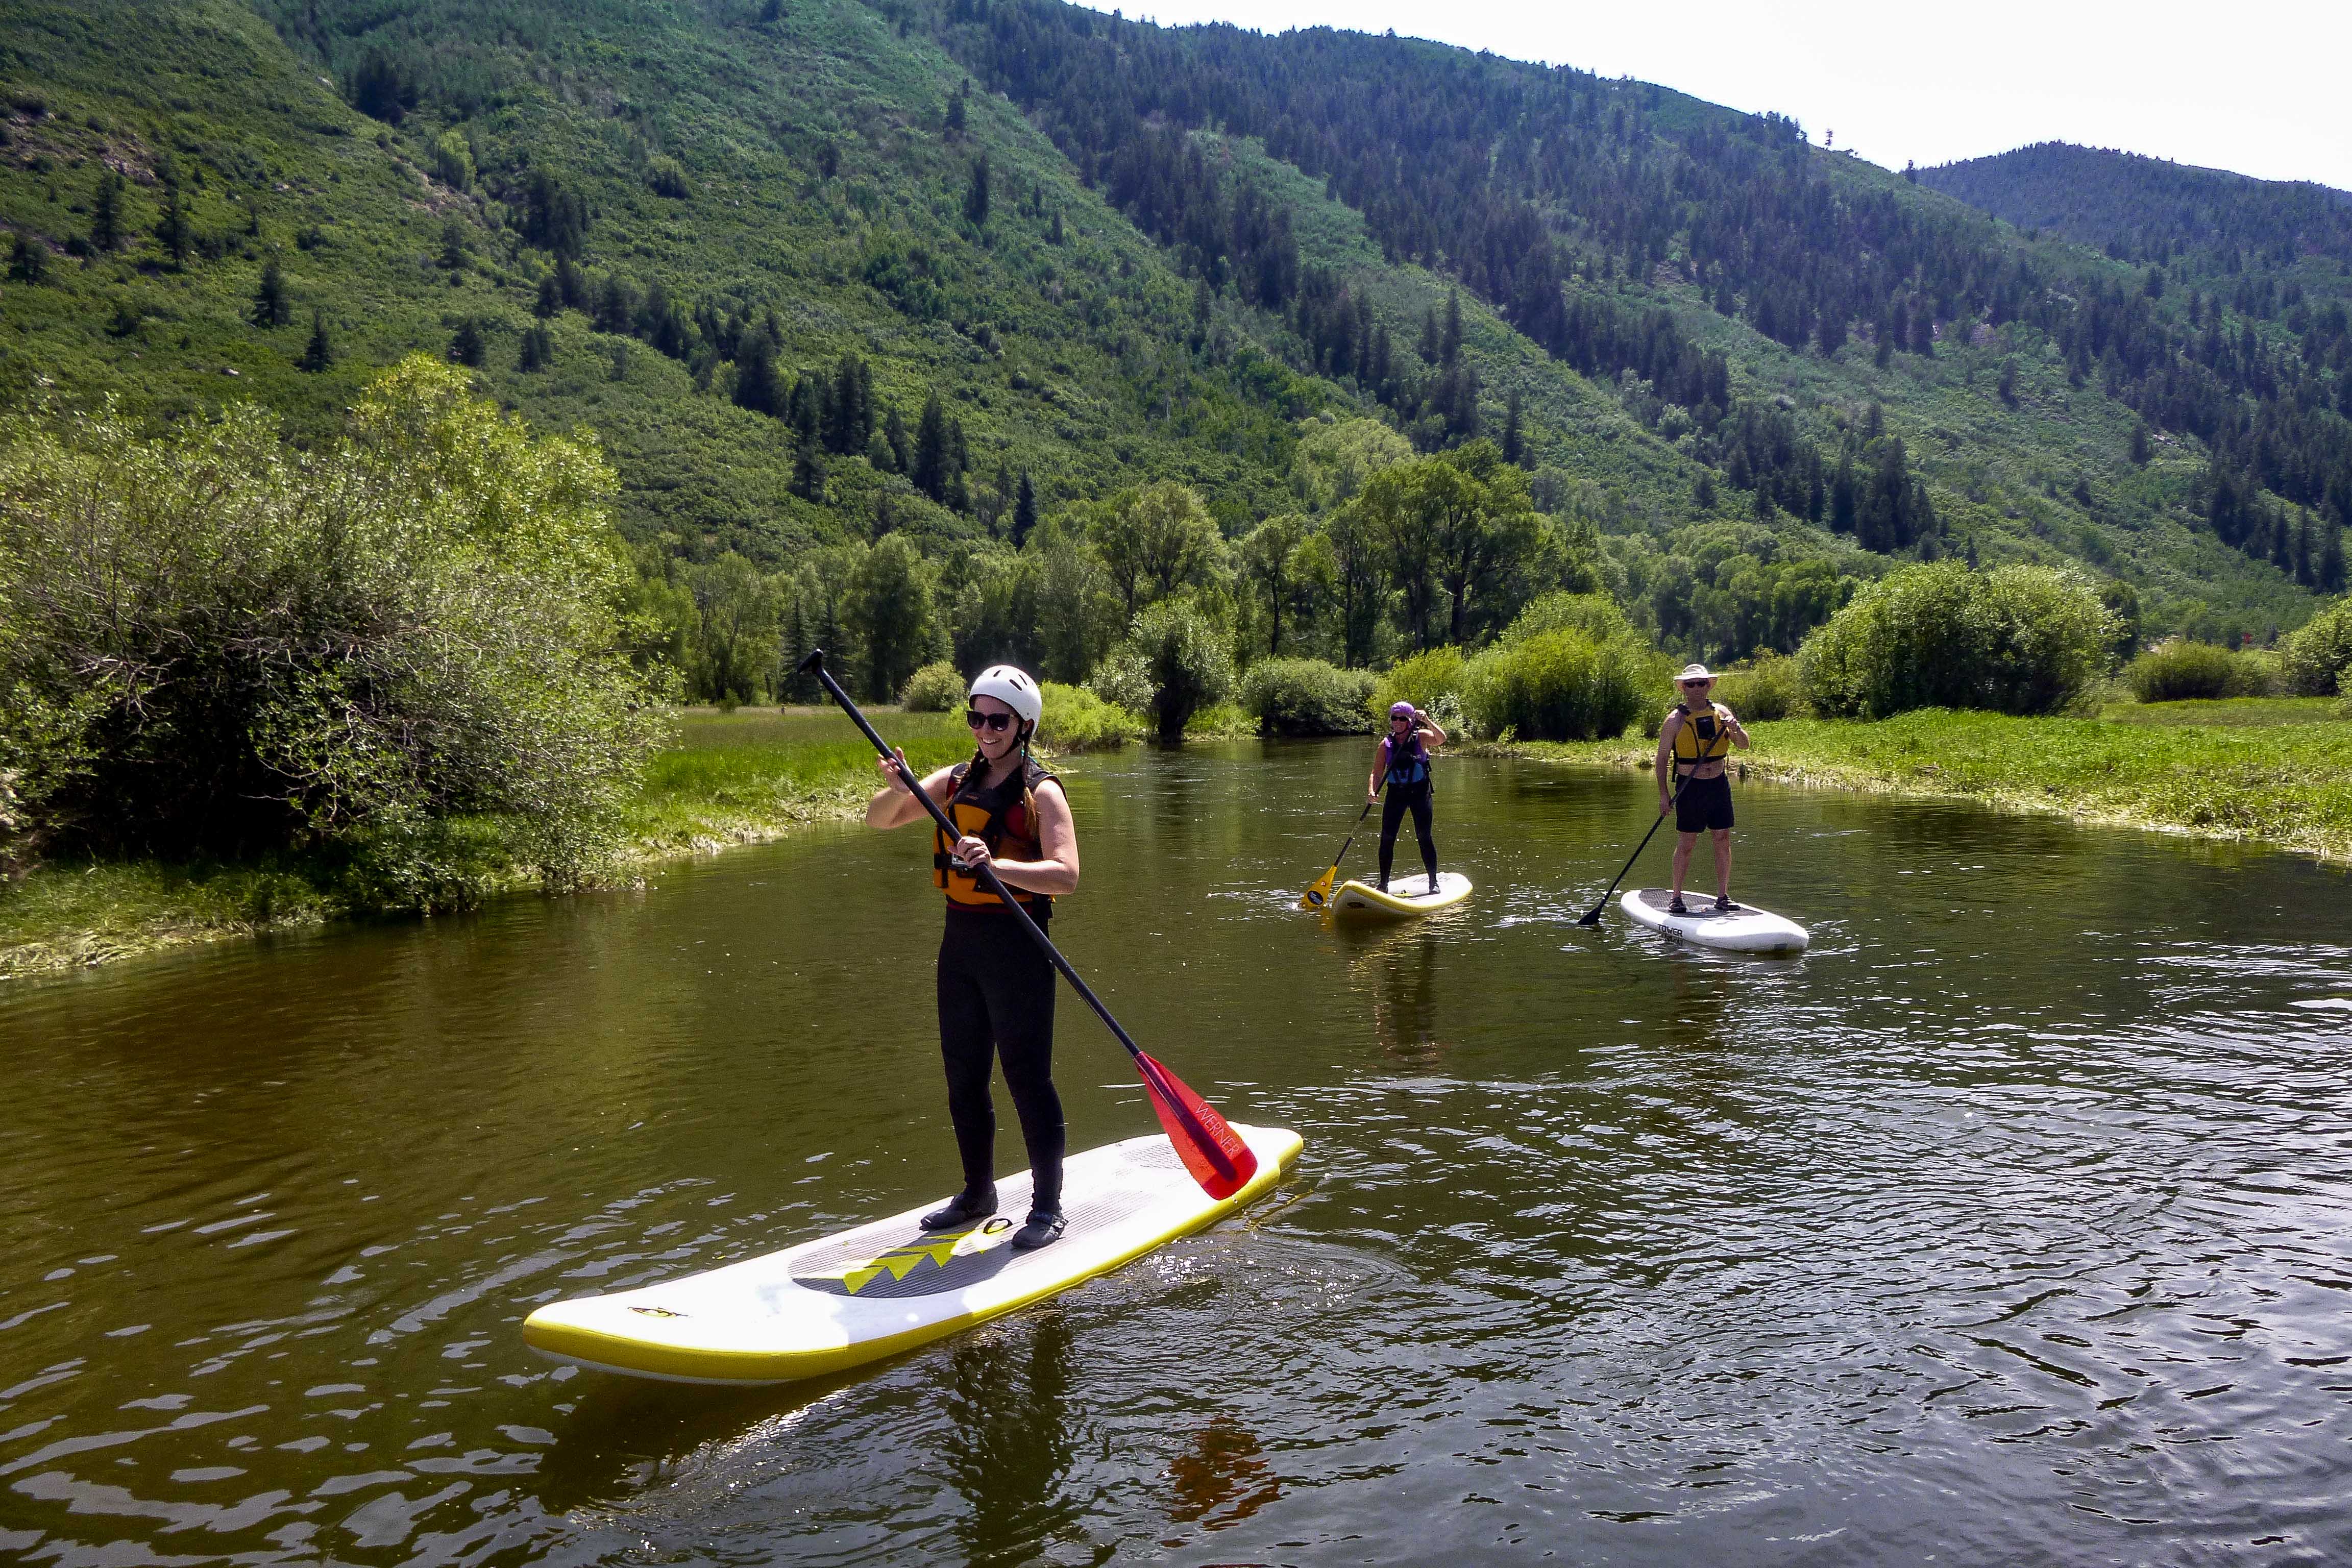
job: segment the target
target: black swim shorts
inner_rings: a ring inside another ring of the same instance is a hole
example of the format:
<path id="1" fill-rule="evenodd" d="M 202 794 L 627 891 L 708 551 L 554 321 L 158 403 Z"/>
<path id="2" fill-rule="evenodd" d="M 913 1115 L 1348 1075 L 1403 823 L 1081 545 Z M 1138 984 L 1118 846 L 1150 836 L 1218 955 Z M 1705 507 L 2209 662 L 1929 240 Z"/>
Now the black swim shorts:
<path id="1" fill-rule="evenodd" d="M 1682 784 L 1675 805 L 1676 830 L 1682 833 L 1731 829 L 1734 824 L 1733 802 L 1728 773 L 1712 778 L 1689 780 Z"/>

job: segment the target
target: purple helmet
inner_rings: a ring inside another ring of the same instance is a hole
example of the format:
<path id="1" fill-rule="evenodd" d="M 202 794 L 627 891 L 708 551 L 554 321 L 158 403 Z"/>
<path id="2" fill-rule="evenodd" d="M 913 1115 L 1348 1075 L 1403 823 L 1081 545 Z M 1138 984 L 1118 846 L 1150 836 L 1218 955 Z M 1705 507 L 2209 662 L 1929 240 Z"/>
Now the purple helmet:
<path id="1" fill-rule="evenodd" d="M 1408 701 L 1399 701 L 1391 705 L 1389 715 L 1392 719 L 1402 717 L 1412 718 L 1416 712 L 1414 705 Z"/>

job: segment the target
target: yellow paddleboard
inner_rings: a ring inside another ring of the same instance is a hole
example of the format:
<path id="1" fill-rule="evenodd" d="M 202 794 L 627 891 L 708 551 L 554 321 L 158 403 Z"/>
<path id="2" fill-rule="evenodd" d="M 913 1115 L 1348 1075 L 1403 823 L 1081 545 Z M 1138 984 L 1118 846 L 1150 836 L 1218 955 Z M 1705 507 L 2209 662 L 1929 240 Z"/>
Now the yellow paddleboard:
<path id="1" fill-rule="evenodd" d="M 1073 1155 L 1065 1163 L 1066 1235 L 1045 1247 L 1020 1254 L 1007 1245 L 1030 1206 L 1030 1177 L 1026 1172 L 999 1183 L 1000 1212 L 987 1222 L 953 1231 L 924 1233 L 919 1216 L 937 1204 L 740 1263 L 620 1293 L 555 1302 L 535 1310 L 522 1324 L 526 1343 L 551 1359 L 615 1373 L 673 1382 L 739 1384 L 772 1384 L 834 1373 L 923 1344 L 1069 1289 L 1231 1214 L 1270 1190 L 1304 1146 L 1294 1131 L 1234 1124 L 1259 1161 L 1255 1175 L 1238 1194 L 1212 1199 L 1193 1182 L 1165 1136 L 1139 1137 Z"/>
<path id="2" fill-rule="evenodd" d="M 1364 882 L 1350 880 L 1343 884 L 1332 900 L 1332 908 L 1342 913 L 1396 918 L 1418 916 L 1460 904 L 1470 895 L 1474 886 L 1465 874 L 1444 871 L 1439 875 L 1437 890 L 1431 894 L 1426 873 L 1391 876 L 1391 890 L 1385 893 Z"/>

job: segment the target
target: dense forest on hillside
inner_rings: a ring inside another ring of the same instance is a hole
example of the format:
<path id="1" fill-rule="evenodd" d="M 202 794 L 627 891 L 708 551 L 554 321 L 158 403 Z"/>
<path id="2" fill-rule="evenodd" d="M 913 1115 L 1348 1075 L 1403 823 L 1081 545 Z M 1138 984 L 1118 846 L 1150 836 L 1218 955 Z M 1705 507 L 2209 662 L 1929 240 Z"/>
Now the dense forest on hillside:
<path id="1" fill-rule="evenodd" d="M 2329 253 L 2245 232 L 2233 263 L 2031 238 L 1956 198 L 1812 146 L 1792 121 L 1737 114 L 1654 87 L 1362 35 L 1155 28 L 1042 0 L 866 6 L 851 0 L 707 0 L 655 9 L 601 0 L 4 0 L 0 395 L 23 409 L 107 397 L 159 424 L 247 398 L 275 409 L 297 444 L 322 440 L 374 371 L 419 348 L 451 359 L 540 426 L 593 431 L 621 478 L 614 518 L 636 553 L 640 622 L 703 696 L 776 694 L 783 651 L 845 640 L 877 691 L 919 658 L 1018 653 L 1080 679 L 1156 596 L 1196 601 L 1244 658 L 1271 651 L 1380 661 L 1421 639 L 1428 557 L 1358 527 L 1369 474 L 1490 443 L 1538 516 L 1446 624 L 1476 640 L 1547 587 L 1607 587 L 1659 641 L 1716 659 L 1791 647 L 1864 583 L 1910 558 L 2077 563 L 2155 631 L 2267 639 L 2343 583 L 2342 529 L 2352 513 L 2352 344 Z"/>
<path id="2" fill-rule="evenodd" d="M 2047 230 L 2076 242 L 2097 247 L 2117 260 L 2179 268 L 2178 263 L 2210 264 L 2217 272 L 2261 281 L 2265 273 L 2316 261 L 2335 263 L 2338 278 L 2352 265 L 2352 194 L 2309 183 L 2265 181 L 2118 151 L 2046 142 L 1993 155 L 1916 171 L 1917 180 L 2026 230 Z"/>
<path id="3" fill-rule="evenodd" d="M 1166 31 L 1043 0 L 951 0 L 942 35 L 958 56 L 1030 109 L 1076 165 L 1213 281 L 1228 272 L 1271 306 L 1298 285 L 1280 226 L 1225 203 L 1192 171 L 1183 129 L 1206 125 L 1256 139 L 1361 212 L 1387 254 L 1441 266 L 1496 303 L 1522 332 L 1587 374 L 1636 373 L 1697 413 L 1707 435 L 1728 410 L 1709 395 L 1722 382 L 1663 313 L 1645 318 L 1563 287 L 1570 279 L 1670 279 L 1788 349 L 1832 357 L 1858 334 L 1885 360 L 2013 322 L 2031 326 L 2057 347 L 2074 385 L 2092 379 L 2156 427 L 2194 436 L 2214 454 L 2204 487 L 2217 534 L 2286 567 L 2304 586 L 2341 586 L 2340 552 L 2314 559 L 2314 524 L 2260 500 L 2263 489 L 2317 513 L 2327 538 L 2352 522 L 2352 330 L 2341 300 L 2314 306 L 2298 280 L 2165 300 L 2165 278 L 2072 268 L 2014 243 L 1978 215 L 1847 179 L 1785 118 L 1727 116 L 1659 89 L 1390 38 L 1313 29 L 1271 37 L 1224 26 Z M 2242 224 L 2280 269 L 2341 245 L 2347 212 L 2305 190 L 2302 230 L 2282 235 L 2278 218 Z M 2242 209 L 2233 205 L 2215 232 L 2235 242 Z M 1744 477 L 1770 479 L 1741 439 Z M 1793 441 L 1765 447 L 1809 462 Z"/>

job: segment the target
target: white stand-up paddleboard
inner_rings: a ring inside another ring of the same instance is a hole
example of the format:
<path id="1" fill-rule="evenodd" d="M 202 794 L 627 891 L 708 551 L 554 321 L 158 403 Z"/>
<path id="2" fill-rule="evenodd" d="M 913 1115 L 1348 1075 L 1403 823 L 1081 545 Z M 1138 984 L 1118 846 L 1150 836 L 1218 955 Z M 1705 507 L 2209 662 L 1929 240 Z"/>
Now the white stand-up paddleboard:
<path id="1" fill-rule="evenodd" d="M 1363 881 L 1350 880 L 1343 883 L 1332 900 L 1332 908 L 1342 913 L 1402 918 L 1423 915 L 1463 902 L 1474 889 L 1470 879 L 1459 872 L 1440 872 L 1436 892 L 1429 892 L 1429 880 L 1425 871 L 1391 876 L 1391 891 L 1383 892 Z"/>
<path id="2" fill-rule="evenodd" d="M 1810 943 L 1807 931 L 1778 914 L 1746 905 L 1729 911 L 1716 910 L 1713 898 L 1685 896 L 1688 913 L 1678 915 L 1668 912 L 1673 892 L 1664 889 L 1627 889 L 1621 896 L 1621 908 L 1639 924 L 1703 945 L 1729 951 L 1755 952 L 1803 951 Z"/>
<path id="3" fill-rule="evenodd" d="M 1026 1172 L 999 1183 L 1000 1212 L 986 1222 L 951 1231 L 924 1233 L 919 1216 L 937 1204 L 740 1263 L 620 1293 L 551 1303 L 531 1312 L 522 1326 L 526 1343 L 551 1359 L 606 1371 L 672 1382 L 740 1384 L 777 1383 L 839 1371 L 920 1345 L 1071 1288 L 1233 1213 L 1268 1191 L 1297 1156 L 1303 1142 L 1293 1131 L 1234 1125 L 1258 1160 L 1257 1172 L 1240 1192 L 1219 1201 L 1202 1192 L 1164 1135 L 1139 1137 L 1072 1155 L 1065 1163 L 1066 1235 L 1044 1247 L 1020 1254 L 1007 1245 L 1030 1208 L 1031 1179 Z"/>

